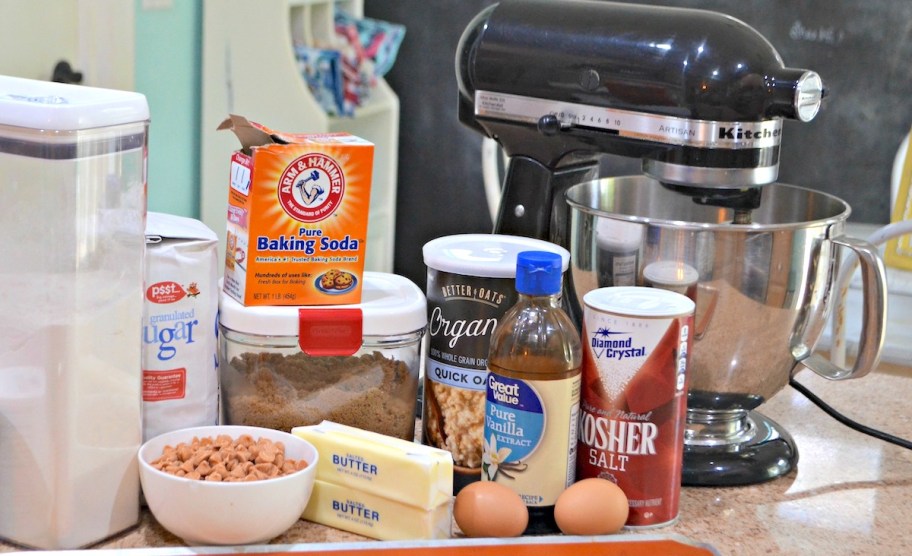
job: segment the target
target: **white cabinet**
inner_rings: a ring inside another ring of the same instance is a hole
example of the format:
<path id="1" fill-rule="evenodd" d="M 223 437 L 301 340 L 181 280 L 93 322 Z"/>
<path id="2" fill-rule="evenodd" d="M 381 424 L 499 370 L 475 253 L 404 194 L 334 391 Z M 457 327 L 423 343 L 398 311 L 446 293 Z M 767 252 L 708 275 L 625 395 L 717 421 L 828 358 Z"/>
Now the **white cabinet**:
<path id="1" fill-rule="evenodd" d="M 362 0 L 342 0 L 336 4 L 331 0 L 207 0 L 203 6 L 201 124 L 200 138 L 201 152 L 201 219 L 219 235 L 224 253 L 230 154 L 239 147 L 236 137 L 230 132 L 216 131 L 218 124 L 229 114 L 239 114 L 278 131 L 294 133 L 345 131 L 374 142 L 375 151 L 367 244 L 366 266 L 368 270 L 391 272 L 393 265 L 398 149 L 399 99 L 382 78 L 367 103 L 356 110 L 353 118 L 330 118 L 315 101 L 298 69 L 293 48 L 295 41 L 311 44 L 333 33 L 333 10 L 337 4 L 355 16 L 363 16 Z"/>
<path id="2" fill-rule="evenodd" d="M 78 71 L 83 72 L 83 85 L 124 90 L 134 90 L 134 3 L 115 0 L 86 1 L 78 0 L 0 0 L 3 28 L 0 38 L 0 74 L 38 80 L 50 80 L 55 64 L 61 60 L 66 60 Z"/>

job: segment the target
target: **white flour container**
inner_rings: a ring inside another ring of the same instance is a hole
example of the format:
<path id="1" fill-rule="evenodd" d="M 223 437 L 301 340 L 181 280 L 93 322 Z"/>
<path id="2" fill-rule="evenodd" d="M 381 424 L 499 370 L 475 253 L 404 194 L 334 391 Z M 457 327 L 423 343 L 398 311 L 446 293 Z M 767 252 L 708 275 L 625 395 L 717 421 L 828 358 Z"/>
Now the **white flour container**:
<path id="1" fill-rule="evenodd" d="M 0 509 L 0 537 L 22 545 L 46 549 L 70 549 L 92 544 L 136 524 L 139 517 L 139 484 L 136 453 L 141 442 L 141 322 L 143 295 L 146 153 L 149 112 L 144 95 L 0 76 L 0 191 L 5 205 L 0 225 L 0 365 Z"/>

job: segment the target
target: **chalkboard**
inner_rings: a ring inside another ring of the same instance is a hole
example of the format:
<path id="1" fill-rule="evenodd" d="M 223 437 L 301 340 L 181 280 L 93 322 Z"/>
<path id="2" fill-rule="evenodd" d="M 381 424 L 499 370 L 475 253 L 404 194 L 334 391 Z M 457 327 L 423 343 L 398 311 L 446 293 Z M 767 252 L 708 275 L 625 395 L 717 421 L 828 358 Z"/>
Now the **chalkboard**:
<path id="1" fill-rule="evenodd" d="M 890 215 L 889 196 L 890 171 L 897 148 L 912 124 L 912 2 L 901 0 L 728 0 L 670 0 L 659 2 L 646 0 L 639 3 L 701 8 L 723 12 L 750 24 L 770 41 L 788 66 L 815 70 L 823 78 L 828 95 L 820 115 L 810 123 L 786 122 L 781 154 L 780 181 L 828 192 L 843 198 L 852 206 L 854 221 L 886 223 Z"/>
<path id="2" fill-rule="evenodd" d="M 889 219 L 889 185 L 891 166 L 897 148 L 912 124 L 912 0 L 640 0 L 634 3 L 701 8 L 724 12 L 753 26 L 774 45 L 787 66 L 814 70 L 822 76 L 828 93 L 821 113 L 810 123 L 786 121 L 781 154 L 780 181 L 831 193 L 847 201 L 853 208 L 852 222 L 886 223 Z M 492 0 L 365 0 L 365 15 L 405 24 L 408 31 L 397 62 L 387 79 L 401 99 L 399 178 L 395 270 L 421 285 L 425 283 L 421 246 L 430 239 L 448 234 L 492 231 L 482 185 L 480 162 L 481 136 L 458 123 L 456 112 L 455 50 L 461 33 L 472 17 Z M 639 162 L 611 158 L 605 166 L 619 175 L 638 171 Z"/>

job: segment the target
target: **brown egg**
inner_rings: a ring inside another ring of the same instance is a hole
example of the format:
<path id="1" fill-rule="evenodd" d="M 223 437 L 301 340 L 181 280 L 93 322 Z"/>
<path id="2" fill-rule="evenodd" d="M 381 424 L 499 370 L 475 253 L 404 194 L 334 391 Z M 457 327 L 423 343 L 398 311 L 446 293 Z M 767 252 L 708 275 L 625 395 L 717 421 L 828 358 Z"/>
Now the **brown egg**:
<path id="1" fill-rule="evenodd" d="M 460 491 L 455 498 L 453 513 L 456 523 L 465 535 L 471 537 L 515 537 L 521 535 L 528 525 L 528 510 L 519 495 L 508 487 L 499 483 L 487 481 L 480 481 L 469 484 Z"/>
<path id="2" fill-rule="evenodd" d="M 569 535 L 592 535 L 611 534 L 619 531 L 627 521 L 629 510 L 628 500 L 622 489 L 608 479 L 589 478 L 578 481 L 565 490 L 558 498 L 555 505 L 555 520 L 563 533 Z"/>

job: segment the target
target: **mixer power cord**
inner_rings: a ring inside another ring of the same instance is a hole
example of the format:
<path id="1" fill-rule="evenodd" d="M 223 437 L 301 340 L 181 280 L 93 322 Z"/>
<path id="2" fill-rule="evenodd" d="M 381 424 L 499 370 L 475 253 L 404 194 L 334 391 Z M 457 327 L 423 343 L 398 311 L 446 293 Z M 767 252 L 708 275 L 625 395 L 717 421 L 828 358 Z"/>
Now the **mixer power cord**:
<path id="1" fill-rule="evenodd" d="M 912 450 L 912 443 L 908 440 L 880 431 L 859 423 L 843 415 L 818 397 L 812 392 L 793 378 L 790 378 L 789 384 L 826 413 L 841 423 L 855 430 L 884 441 L 904 448 Z"/>

